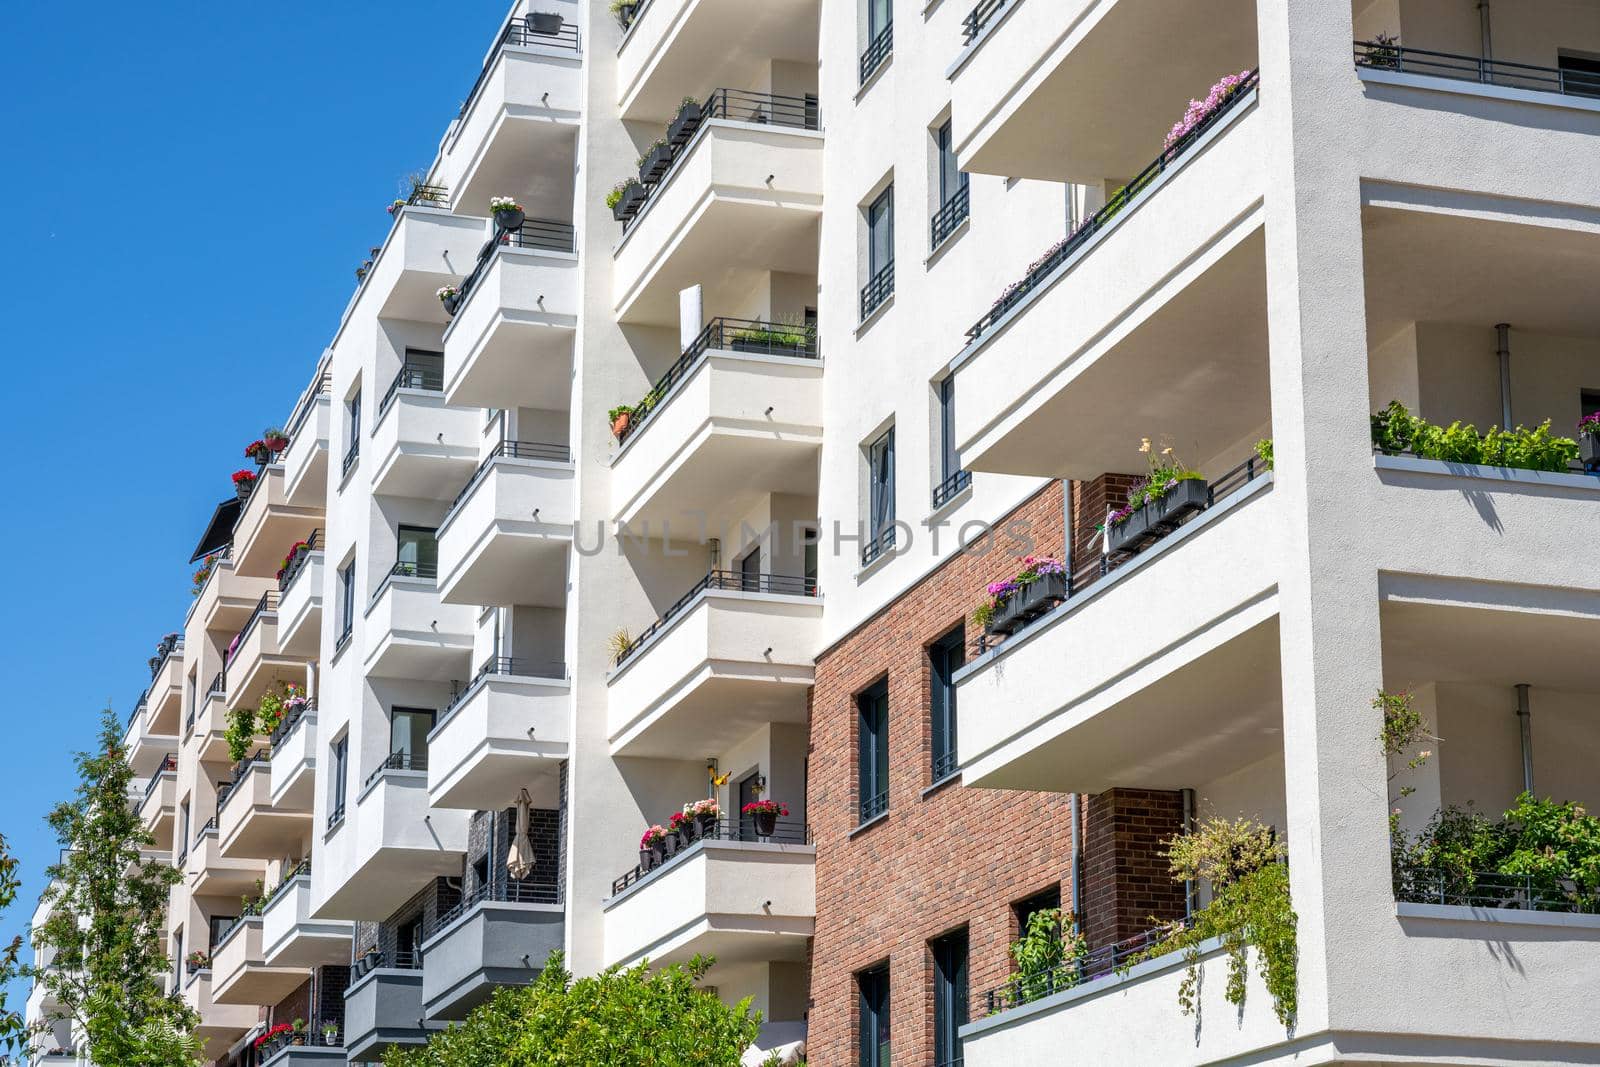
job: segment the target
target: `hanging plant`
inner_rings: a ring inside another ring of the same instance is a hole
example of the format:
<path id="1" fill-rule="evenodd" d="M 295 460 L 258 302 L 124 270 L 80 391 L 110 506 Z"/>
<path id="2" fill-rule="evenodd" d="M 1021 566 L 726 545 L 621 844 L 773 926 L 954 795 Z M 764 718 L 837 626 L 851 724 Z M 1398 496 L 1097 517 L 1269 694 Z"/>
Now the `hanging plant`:
<path id="1" fill-rule="evenodd" d="M 235 763 L 241 762 L 248 756 L 256 736 L 256 710 L 243 706 L 228 713 L 225 739 L 231 760 Z"/>

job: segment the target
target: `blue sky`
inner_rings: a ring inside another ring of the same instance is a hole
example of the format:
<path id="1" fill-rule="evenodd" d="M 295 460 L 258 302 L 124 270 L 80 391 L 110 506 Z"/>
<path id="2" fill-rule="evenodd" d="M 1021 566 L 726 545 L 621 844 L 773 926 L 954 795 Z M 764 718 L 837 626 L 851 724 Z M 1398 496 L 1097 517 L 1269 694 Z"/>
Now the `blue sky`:
<path id="1" fill-rule="evenodd" d="M 87 746 L 106 702 L 124 716 L 149 679 L 145 663 L 162 633 L 180 629 L 189 600 L 189 556 L 215 503 L 227 497 L 246 442 L 286 419 L 354 287 L 354 269 L 387 232 L 386 208 L 407 172 L 427 166 L 504 12 L 500 3 L 445 6 L 400 0 L 386 4 L 286 3 L 259 8 L 164 2 L 123 8 L 57 4 L 7 4 L 0 56 L 0 158 L 10 191 L 0 232 L 0 297 L 7 325 L 5 444 L 0 450 L 0 498 L 13 526 L 0 619 L 0 651 L 12 695 L 0 717 L 0 827 L 24 865 L 24 893 L 0 921 L 6 940 L 24 928 L 56 845 L 42 817 L 72 790 L 72 753 Z M 11 990 L 9 1005 L 20 1009 L 26 991 Z"/>

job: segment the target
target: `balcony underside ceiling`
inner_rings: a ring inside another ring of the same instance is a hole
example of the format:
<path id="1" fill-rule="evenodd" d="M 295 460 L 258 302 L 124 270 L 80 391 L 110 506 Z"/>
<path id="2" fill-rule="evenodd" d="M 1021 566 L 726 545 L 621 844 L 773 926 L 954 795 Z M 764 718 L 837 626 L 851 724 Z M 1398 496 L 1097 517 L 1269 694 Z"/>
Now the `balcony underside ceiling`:
<path id="1" fill-rule="evenodd" d="M 652 537 L 661 536 L 664 530 L 677 531 L 671 535 L 674 540 L 695 540 L 708 528 L 714 530 L 736 521 L 768 494 L 815 496 L 817 489 L 818 437 L 741 428 L 735 432 L 704 426 L 693 439 L 623 506 L 616 517 L 638 532 L 648 531 Z M 647 426 L 631 451 L 643 449 L 646 455 L 631 455 L 626 458 L 637 462 L 651 456 L 653 442 L 646 438 L 653 428 Z"/>
<path id="2" fill-rule="evenodd" d="M 728 751 L 765 725 L 776 723 L 802 724 L 806 723 L 808 680 L 792 677 L 793 671 L 767 664 L 703 664 L 680 693 L 665 695 L 673 704 L 667 712 L 653 711 L 612 739 L 612 755 L 697 760 L 709 752 Z"/>

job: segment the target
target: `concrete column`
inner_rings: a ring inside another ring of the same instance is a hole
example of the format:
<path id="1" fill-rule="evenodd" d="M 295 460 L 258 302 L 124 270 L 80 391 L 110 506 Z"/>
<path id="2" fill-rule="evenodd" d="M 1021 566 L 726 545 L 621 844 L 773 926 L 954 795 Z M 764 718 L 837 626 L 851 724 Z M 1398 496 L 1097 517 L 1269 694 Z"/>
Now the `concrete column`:
<path id="1" fill-rule="evenodd" d="M 1299 922 L 1299 1035 L 1350 1025 L 1368 983 L 1348 945 L 1367 942 L 1377 924 L 1393 921 L 1386 825 L 1387 781 L 1370 702 L 1382 681 L 1376 568 L 1365 548 L 1382 527 L 1358 503 L 1371 495 L 1368 382 L 1359 176 L 1356 170 L 1363 104 L 1349 54 L 1353 33 L 1350 5 L 1317 0 L 1258 0 L 1262 113 L 1268 129 L 1266 244 L 1272 417 L 1276 456 L 1275 487 L 1285 519 L 1279 589 L 1281 670 L 1291 887 Z"/>

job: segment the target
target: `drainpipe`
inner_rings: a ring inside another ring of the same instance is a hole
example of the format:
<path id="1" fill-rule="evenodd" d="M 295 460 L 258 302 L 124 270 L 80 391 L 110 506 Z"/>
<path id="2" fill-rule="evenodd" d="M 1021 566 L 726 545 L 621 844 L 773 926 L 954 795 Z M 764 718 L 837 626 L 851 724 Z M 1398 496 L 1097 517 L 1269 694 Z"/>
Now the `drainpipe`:
<path id="1" fill-rule="evenodd" d="M 1483 60 L 1482 71 L 1482 80 L 1487 82 L 1492 80 L 1489 73 L 1489 66 L 1493 60 L 1491 33 L 1491 16 L 1489 0 L 1479 0 L 1477 6 L 1480 21 L 1481 51 Z"/>
<path id="2" fill-rule="evenodd" d="M 1182 823 L 1184 833 L 1193 832 L 1195 819 L 1195 791 L 1190 788 L 1183 788 L 1181 792 L 1183 808 Z M 1197 883 L 1192 879 L 1186 879 L 1184 884 L 1186 921 L 1192 919 L 1197 907 Z"/>
<path id="3" fill-rule="evenodd" d="M 1499 362 L 1503 428 L 1508 431 L 1512 429 L 1511 370 L 1511 355 L 1509 345 L 1509 323 L 1496 324 L 1497 338 L 1497 356 Z"/>
<path id="4" fill-rule="evenodd" d="M 1525 683 L 1515 685 L 1517 696 L 1517 715 L 1519 720 L 1524 787 L 1525 792 L 1532 794 L 1534 790 L 1531 738 L 1531 713 L 1529 697 L 1530 685 Z"/>
<path id="5" fill-rule="evenodd" d="M 1069 816 L 1071 824 L 1071 865 L 1072 923 L 1074 935 L 1081 934 L 1083 921 L 1082 910 L 1082 886 L 1083 864 L 1081 851 L 1082 847 L 1082 837 L 1080 819 L 1080 795 L 1076 792 L 1069 794 Z"/>

